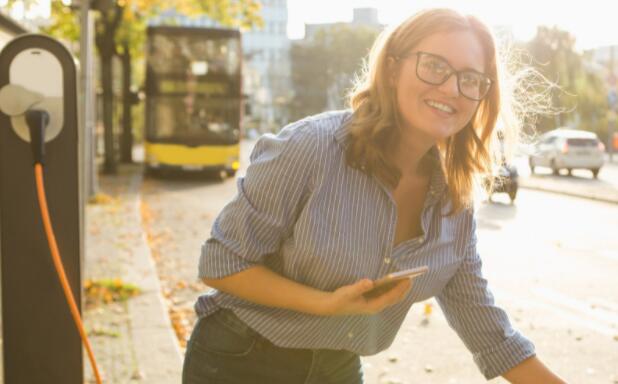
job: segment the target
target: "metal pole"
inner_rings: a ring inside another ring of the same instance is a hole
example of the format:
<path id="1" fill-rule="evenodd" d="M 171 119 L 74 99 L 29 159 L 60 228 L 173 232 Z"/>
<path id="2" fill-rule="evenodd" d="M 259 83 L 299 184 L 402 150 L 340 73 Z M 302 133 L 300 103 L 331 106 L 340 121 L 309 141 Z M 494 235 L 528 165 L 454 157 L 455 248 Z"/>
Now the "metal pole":
<path id="1" fill-rule="evenodd" d="M 84 171 L 86 189 L 85 194 L 86 199 L 96 194 L 98 189 L 97 179 L 96 162 L 95 110 L 94 103 L 95 99 L 93 83 L 94 75 L 94 62 L 93 58 L 94 44 L 94 19 L 90 9 L 90 0 L 82 0 L 80 3 L 80 24 L 81 28 L 80 39 L 80 56 L 81 72 L 80 74 L 81 86 L 80 92 L 82 96 L 80 103 L 80 111 L 82 116 L 80 129 L 84 136 Z"/>

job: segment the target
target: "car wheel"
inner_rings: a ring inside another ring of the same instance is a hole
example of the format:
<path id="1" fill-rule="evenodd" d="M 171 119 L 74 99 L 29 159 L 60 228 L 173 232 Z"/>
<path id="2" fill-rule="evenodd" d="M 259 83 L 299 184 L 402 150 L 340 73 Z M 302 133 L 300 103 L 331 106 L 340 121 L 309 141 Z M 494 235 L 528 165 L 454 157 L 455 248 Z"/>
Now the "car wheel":
<path id="1" fill-rule="evenodd" d="M 596 169 L 591 169 L 592 173 L 594 178 L 597 179 L 598 177 L 598 176 L 600 169 L 598 168 L 594 168 Z"/>
<path id="2" fill-rule="evenodd" d="M 514 202 L 517 195 L 517 188 L 515 187 L 511 187 L 508 194 L 511 202 L 512 203 Z"/>
<path id="3" fill-rule="evenodd" d="M 555 175 L 559 175 L 559 169 L 556 164 L 554 159 L 553 161 L 552 159 L 550 167 L 552 169 L 552 173 Z"/>
<path id="4" fill-rule="evenodd" d="M 533 158 L 529 158 L 529 167 L 531 171 L 532 174 L 535 174 L 535 166 L 532 159 Z"/>

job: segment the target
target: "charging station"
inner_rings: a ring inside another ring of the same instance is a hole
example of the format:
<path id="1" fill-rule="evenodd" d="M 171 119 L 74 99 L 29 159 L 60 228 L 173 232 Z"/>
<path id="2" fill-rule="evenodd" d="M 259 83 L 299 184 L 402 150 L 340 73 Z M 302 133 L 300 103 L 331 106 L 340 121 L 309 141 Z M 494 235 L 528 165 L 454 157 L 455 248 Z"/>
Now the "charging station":
<path id="1" fill-rule="evenodd" d="M 4 384 L 43 383 L 83 384 L 82 345 L 51 257 L 38 203 L 33 164 L 33 152 L 28 125 L 33 123 L 30 111 L 37 111 L 46 117 L 40 121 L 46 125 L 44 140 L 45 159 L 44 163 L 45 189 L 58 248 L 77 307 L 81 308 L 81 276 L 83 248 L 83 206 L 81 185 L 80 140 L 78 133 L 76 68 L 73 57 L 62 44 L 44 35 L 20 35 L 6 45 L 0 53 L 0 240 Z"/>

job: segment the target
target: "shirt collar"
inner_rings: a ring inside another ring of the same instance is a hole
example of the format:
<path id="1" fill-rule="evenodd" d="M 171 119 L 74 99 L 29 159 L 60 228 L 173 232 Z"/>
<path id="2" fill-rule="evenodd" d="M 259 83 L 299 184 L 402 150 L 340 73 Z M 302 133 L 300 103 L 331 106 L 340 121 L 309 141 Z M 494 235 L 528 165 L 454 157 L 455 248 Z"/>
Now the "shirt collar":
<path id="1" fill-rule="evenodd" d="M 427 201 L 430 205 L 436 203 L 443 195 L 446 189 L 446 180 L 442 166 L 441 156 L 437 146 L 434 146 L 429 150 L 428 155 L 432 161 L 431 167 L 430 184 Z M 335 129 L 334 136 L 336 141 L 341 145 L 344 150 L 347 149 L 349 133 L 350 132 L 349 123 L 352 119 L 353 113 L 350 111 L 344 118 L 341 124 Z"/>
<path id="2" fill-rule="evenodd" d="M 347 139 L 350 129 L 349 124 L 352 120 L 353 114 L 351 110 L 348 110 L 341 123 L 336 128 L 334 134 L 335 140 L 346 150 L 348 142 Z"/>

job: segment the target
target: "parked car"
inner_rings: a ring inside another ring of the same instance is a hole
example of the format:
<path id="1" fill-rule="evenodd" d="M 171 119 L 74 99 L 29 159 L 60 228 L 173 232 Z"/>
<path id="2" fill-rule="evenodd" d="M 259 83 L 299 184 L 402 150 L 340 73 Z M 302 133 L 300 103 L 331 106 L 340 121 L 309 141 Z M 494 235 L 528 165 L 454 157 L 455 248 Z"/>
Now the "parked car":
<path id="1" fill-rule="evenodd" d="M 595 179 L 604 164 L 604 154 L 605 148 L 595 133 L 586 131 L 563 128 L 559 128 L 546 133 L 541 136 L 533 151 L 529 157 L 529 166 L 534 175 L 536 167 L 547 167 L 551 169 L 554 174 L 559 174 L 561 169 L 566 169 L 570 175 L 573 169 L 590 169 Z"/>

